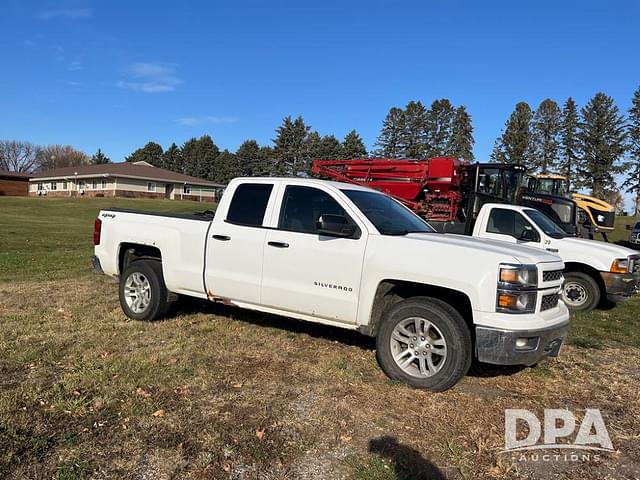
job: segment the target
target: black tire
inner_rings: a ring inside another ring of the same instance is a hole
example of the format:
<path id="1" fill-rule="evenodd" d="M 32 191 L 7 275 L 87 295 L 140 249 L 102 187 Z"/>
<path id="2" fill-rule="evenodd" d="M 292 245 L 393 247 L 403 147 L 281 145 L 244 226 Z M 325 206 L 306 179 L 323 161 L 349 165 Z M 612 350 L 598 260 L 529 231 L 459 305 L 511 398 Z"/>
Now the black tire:
<path id="1" fill-rule="evenodd" d="M 376 338 L 377 349 L 376 353 L 377 359 L 382 369 L 391 379 L 400 381 L 416 388 L 426 389 L 436 392 L 442 392 L 452 387 L 464 377 L 470 367 L 472 359 L 472 340 L 468 325 L 457 310 L 447 303 L 440 300 L 428 297 L 414 297 L 396 303 L 384 313 Z M 446 355 L 439 371 L 428 377 L 423 377 L 409 374 L 398 365 L 394 359 L 391 345 L 394 328 L 401 322 L 414 317 L 419 317 L 427 320 L 438 329 L 446 344 Z"/>
<path id="2" fill-rule="evenodd" d="M 601 300 L 601 293 L 599 285 L 593 277 L 583 272 L 566 272 L 564 275 L 565 278 L 562 291 L 562 299 L 571 311 L 579 311 L 586 312 L 592 310 L 598 306 Z"/>
<path id="3" fill-rule="evenodd" d="M 164 281 L 161 262 L 154 260 L 138 260 L 129 264 L 120 278 L 119 296 L 121 307 L 125 314 L 130 318 L 136 320 L 152 321 L 163 318 L 170 308 L 169 294 Z M 138 273 L 148 280 L 150 287 L 150 296 L 148 305 L 141 311 L 136 312 L 128 306 L 125 294 L 127 280 L 133 273 Z"/>

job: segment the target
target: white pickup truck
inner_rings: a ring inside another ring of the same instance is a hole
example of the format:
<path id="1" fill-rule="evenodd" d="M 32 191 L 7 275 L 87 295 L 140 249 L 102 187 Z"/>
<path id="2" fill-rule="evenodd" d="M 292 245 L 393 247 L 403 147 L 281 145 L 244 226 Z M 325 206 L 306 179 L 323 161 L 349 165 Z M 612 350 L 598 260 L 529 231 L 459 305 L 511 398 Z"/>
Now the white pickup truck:
<path id="1" fill-rule="evenodd" d="M 542 212 L 528 207 L 500 204 L 484 204 L 480 210 L 472 233 L 474 237 L 506 241 L 516 244 L 536 247 L 559 255 L 565 264 L 562 298 L 570 310 L 587 311 L 596 307 L 605 296 L 611 300 L 616 300 L 636 293 L 640 285 L 640 255 L 637 251 L 614 244 L 580 238 L 570 237 Z"/>
<path id="2" fill-rule="evenodd" d="M 404 206 L 382 193 L 356 186 L 312 179 L 248 178 L 231 181 L 215 213 L 172 215 L 117 209 L 102 210 L 95 222 L 93 269 L 120 279 L 120 303 L 126 315 L 133 319 L 152 320 L 162 317 L 177 295 L 186 295 L 249 309 L 356 330 L 376 337 L 378 362 L 389 377 L 422 388 L 440 391 L 450 388 L 465 375 L 473 358 L 493 364 L 534 364 L 547 356 L 557 356 L 568 330 L 569 313 L 560 296 L 564 264 L 558 256 L 542 250 L 491 240 L 439 233 Z"/>

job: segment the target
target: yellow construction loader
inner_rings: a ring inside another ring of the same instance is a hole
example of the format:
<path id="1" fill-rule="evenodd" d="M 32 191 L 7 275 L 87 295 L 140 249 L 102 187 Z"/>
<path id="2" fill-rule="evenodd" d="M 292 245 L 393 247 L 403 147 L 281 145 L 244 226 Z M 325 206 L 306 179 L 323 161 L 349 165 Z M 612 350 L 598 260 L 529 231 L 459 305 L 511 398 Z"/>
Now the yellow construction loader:
<path id="1" fill-rule="evenodd" d="M 606 201 L 586 195 L 573 192 L 570 192 L 569 183 L 568 179 L 564 176 L 553 174 L 545 173 L 543 174 L 535 174 L 529 175 L 527 189 L 530 193 L 536 193 L 560 196 L 572 199 L 577 204 L 577 230 L 578 236 L 593 238 L 595 233 L 601 233 L 605 241 L 608 241 L 606 234 L 614 230 L 615 216 L 615 210 L 613 206 Z"/>

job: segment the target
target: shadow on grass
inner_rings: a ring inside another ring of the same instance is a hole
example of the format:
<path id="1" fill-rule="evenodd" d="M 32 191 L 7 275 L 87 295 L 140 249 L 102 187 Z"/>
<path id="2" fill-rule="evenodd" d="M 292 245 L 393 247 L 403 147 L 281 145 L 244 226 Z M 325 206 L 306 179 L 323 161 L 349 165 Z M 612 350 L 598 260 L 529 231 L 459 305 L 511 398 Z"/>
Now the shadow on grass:
<path id="1" fill-rule="evenodd" d="M 375 350 L 375 339 L 351 330 L 274 315 L 255 311 L 241 309 L 194 298 L 182 297 L 172 309 L 168 318 L 183 314 L 204 313 L 229 317 L 231 316 L 238 320 L 260 326 L 271 328 L 275 328 L 289 332 L 306 334 L 314 338 L 319 338 L 337 342 L 371 351 Z"/>
<path id="2" fill-rule="evenodd" d="M 268 328 L 274 328 L 293 333 L 302 333 L 314 338 L 318 338 L 360 348 L 369 351 L 375 351 L 376 347 L 375 338 L 364 335 L 352 330 L 299 320 L 248 310 L 240 309 L 191 297 L 182 297 L 174 306 L 169 314 L 168 319 L 185 314 L 203 313 L 230 317 L 231 316 L 237 320 Z M 474 361 L 467 375 L 473 377 L 488 378 L 510 376 L 528 367 L 522 366 L 504 366 L 485 364 Z"/>
<path id="3" fill-rule="evenodd" d="M 393 465 L 395 476 L 398 480 L 443 480 L 447 477 L 434 464 L 427 460 L 416 450 L 402 444 L 398 443 L 397 439 L 389 436 L 383 436 L 369 441 L 369 452 L 374 453 L 386 458 L 390 459 Z"/>

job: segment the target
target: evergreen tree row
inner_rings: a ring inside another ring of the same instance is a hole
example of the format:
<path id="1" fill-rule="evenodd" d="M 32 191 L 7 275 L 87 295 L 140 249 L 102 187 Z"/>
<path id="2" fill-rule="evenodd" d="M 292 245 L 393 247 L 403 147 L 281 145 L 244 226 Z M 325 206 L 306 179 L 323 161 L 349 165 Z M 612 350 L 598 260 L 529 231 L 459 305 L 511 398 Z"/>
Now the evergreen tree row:
<path id="1" fill-rule="evenodd" d="M 221 183 L 225 183 L 238 176 L 291 175 L 295 176 L 309 175 L 312 159 L 347 159 L 367 157 L 367 152 L 364 142 L 354 129 L 346 135 L 341 143 L 334 135 L 323 136 L 306 125 L 302 117 L 293 118 L 288 115 L 276 130 L 276 136 L 273 140 L 273 146 L 261 146 L 254 140 L 245 140 L 235 153 L 225 150 L 221 151 L 209 135 L 190 139 L 180 147 L 174 143 L 164 152 L 162 146 L 154 142 L 149 142 L 125 158 L 129 162 L 145 161 L 155 166 Z"/>
<path id="2" fill-rule="evenodd" d="M 471 117 L 464 106 L 455 107 L 448 99 L 440 99 L 433 102 L 428 110 L 420 101 L 410 101 L 404 108 L 392 107 L 385 118 L 381 131 L 376 143 L 376 156 L 388 158 L 406 158 L 421 159 L 442 156 L 452 156 L 469 161 L 473 160 L 473 147 L 474 141 Z"/>
<path id="3" fill-rule="evenodd" d="M 631 192 L 640 192 L 640 88 L 634 94 L 631 108 L 627 120 L 621 113 L 611 97 L 599 91 L 579 112 L 575 101 L 571 98 L 567 99 L 562 108 L 552 99 L 544 99 L 534 112 L 526 102 L 521 102 L 516 105 L 495 145 L 491 158 L 495 162 L 521 164 L 534 171 L 545 173 L 559 173 L 569 178 L 572 188 L 587 188 L 595 197 L 606 198 L 617 191 L 616 174 L 627 173 L 622 187 Z"/>

